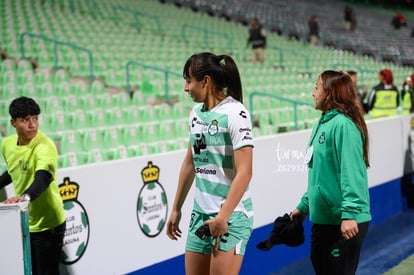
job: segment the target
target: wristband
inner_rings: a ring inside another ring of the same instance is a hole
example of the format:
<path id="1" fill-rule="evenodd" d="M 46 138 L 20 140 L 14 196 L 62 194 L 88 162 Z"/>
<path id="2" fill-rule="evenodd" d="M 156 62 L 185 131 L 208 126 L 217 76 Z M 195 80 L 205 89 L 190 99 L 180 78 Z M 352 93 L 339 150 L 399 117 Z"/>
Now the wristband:
<path id="1" fill-rule="evenodd" d="M 22 198 L 26 201 L 29 201 L 30 203 L 31 198 L 29 194 L 24 194 L 20 197 Z"/>

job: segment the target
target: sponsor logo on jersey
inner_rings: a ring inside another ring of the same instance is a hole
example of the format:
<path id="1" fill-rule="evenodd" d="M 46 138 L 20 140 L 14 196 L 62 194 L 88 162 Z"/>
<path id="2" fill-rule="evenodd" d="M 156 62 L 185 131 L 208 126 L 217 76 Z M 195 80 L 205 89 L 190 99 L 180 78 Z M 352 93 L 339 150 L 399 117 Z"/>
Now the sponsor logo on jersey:
<path id="1" fill-rule="evenodd" d="M 216 175 L 217 171 L 213 169 L 210 169 L 197 167 L 195 170 L 195 173 L 200 174 L 207 174 Z"/>

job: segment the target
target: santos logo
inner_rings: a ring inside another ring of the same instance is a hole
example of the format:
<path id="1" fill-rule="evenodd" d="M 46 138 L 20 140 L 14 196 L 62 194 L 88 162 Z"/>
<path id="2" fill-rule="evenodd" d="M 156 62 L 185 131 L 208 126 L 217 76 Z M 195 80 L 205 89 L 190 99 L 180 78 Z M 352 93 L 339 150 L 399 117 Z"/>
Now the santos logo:
<path id="1" fill-rule="evenodd" d="M 167 216 L 167 199 L 165 191 L 159 181 L 160 167 L 153 165 L 151 161 L 149 161 L 147 166 L 142 169 L 141 174 L 144 184 L 141 189 L 138 197 L 137 208 L 137 217 L 140 228 L 145 235 L 149 237 L 155 237 L 160 234 L 165 224 Z"/>
<path id="2" fill-rule="evenodd" d="M 62 184 L 58 185 L 62 199 L 66 217 L 66 228 L 61 258 L 61 262 L 66 265 L 70 265 L 76 263 L 83 255 L 86 250 L 88 243 L 90 231 L 88 215 L 84 207 L 78 200 L 79 188 L 79 184 L 73 181 L 69 177 L 65 177 Z"/>

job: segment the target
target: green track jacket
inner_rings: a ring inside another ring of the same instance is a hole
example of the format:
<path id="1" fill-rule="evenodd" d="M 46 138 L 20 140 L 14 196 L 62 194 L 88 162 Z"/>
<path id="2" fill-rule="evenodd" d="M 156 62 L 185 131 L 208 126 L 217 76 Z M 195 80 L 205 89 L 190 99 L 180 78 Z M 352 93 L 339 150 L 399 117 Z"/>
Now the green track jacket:
<path id="1" fill-rule="evenodd" d="M 303 196 L 297 208 L 301 213 L 309 214 L 311 222 L 315 224 L 339 224 L 345 219 L 354 219 L 359 223 L 366 222 L 371 220 L 369 196 L 367 173 L 367 169 L 363 157 L 363 138 L 362 134 L 351 119 L 347 116 L 334 109 L 323 114 L 318 123 L 313 129 L 308 146 L 308 152 L 313 150 L 313 152 L 307 160 L 308 168 L 308 187 L 307 191 Z"/>

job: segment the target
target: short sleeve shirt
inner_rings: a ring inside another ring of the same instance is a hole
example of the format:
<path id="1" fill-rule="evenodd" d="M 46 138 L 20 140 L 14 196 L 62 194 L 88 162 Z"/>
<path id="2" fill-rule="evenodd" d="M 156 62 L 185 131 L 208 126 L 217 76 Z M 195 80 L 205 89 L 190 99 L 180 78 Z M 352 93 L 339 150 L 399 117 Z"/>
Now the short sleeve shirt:
<path id="1" fill-rule="evenodd" d="M 189 117 L 190 143 L 192 147 L 193 158 L 195 169 L 196 187 L 194 203 L 194 209 L 200 213 L 211 214 L 218 213 L 227 196 L 229 190 L 236 173 L 234 165 L 234 151 L 246 146 L 253 147 L 252 126 L 249 112 L 246 109 L 243 104 L 231 97 L 228 97 L 212 109 L 207 111 L 203 110 L 203 104 L 196 105 L 192 110 Z M 253 215 L 253 209 L 249 190 L 248 187 L 235 211 L 242 211 L 249 217 Z"/>
<path id="2" fill-rule="evenodd" d="M 39 130 L 37 134 L 28 145 L 21 146 L 17 145 L 18 135 L 14 134 L 3 139 L 1 147 L 3 156 L 7 166 L 7 170 L 11 177 L 16 195 L 19 196 L 33 183 L 36 171 L 43 170 L 48 171 L 52 176 L 51 182 L 47 189 L 38 197 L 30 203 L 29 214 L 29 224 L 30 232 L 38 232 L 53 228 L 63 223 L 65 219 L 63 204 L 56 181 L 57 163 L 57 150 L 53 141 L 41 132 Z"/>

